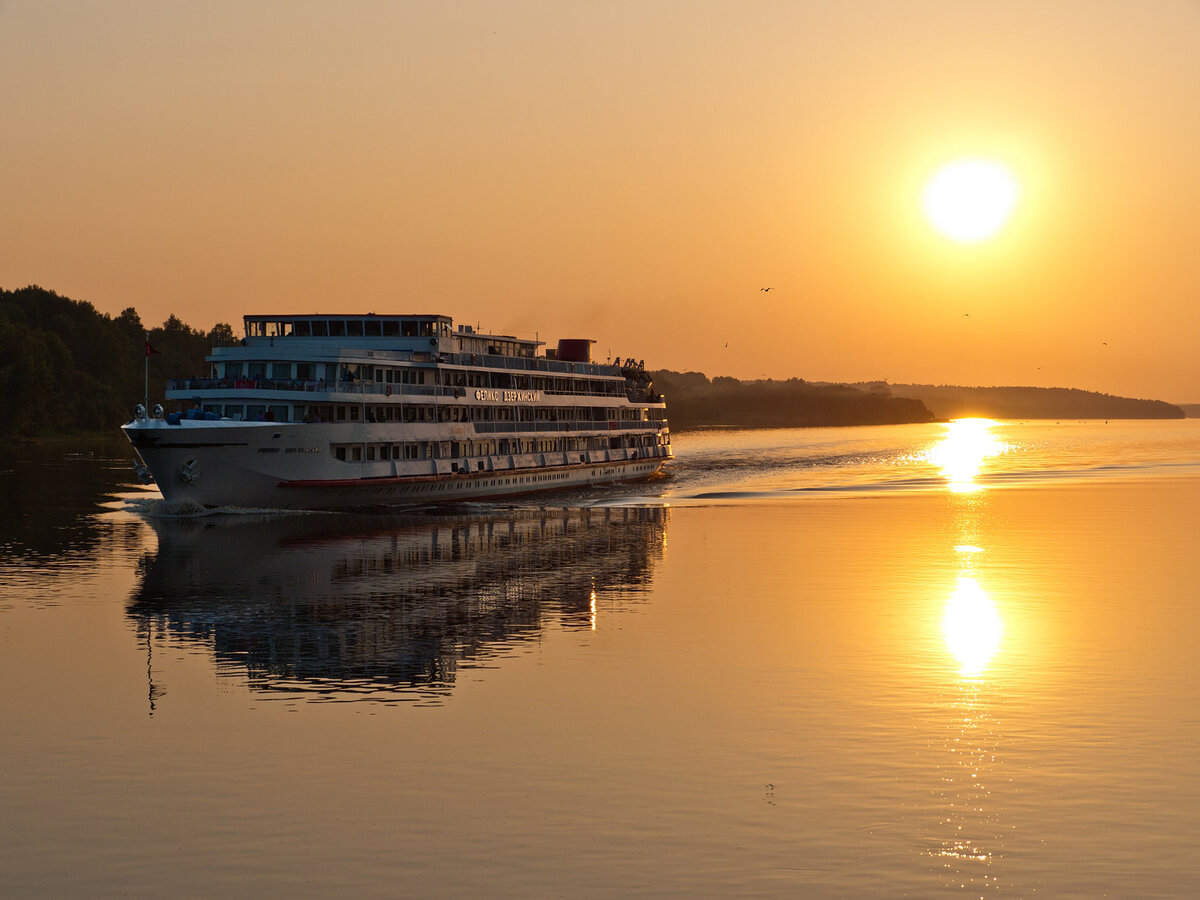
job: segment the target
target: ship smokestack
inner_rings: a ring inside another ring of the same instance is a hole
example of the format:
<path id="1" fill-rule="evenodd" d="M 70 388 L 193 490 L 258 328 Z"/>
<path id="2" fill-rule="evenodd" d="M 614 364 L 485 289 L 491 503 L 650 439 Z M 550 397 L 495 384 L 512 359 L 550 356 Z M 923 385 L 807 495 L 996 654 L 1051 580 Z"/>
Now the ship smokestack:
<path id="1" fill-rule="evenodd" d="M 589 339 L 559 339 L 556 356 L 558 360 L 579 363 L 591 363 L 590 351 L 593 340 Z"/>

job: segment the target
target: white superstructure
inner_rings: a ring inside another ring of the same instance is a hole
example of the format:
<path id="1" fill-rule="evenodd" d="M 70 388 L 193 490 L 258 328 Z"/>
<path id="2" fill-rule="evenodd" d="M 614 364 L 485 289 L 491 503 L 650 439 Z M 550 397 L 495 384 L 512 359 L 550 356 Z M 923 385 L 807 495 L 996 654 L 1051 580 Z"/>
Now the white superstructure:
<path id="1" fill-rule="evenodd" d="M 641 362 L 591 363 L 588 340 L 562 340 L 557 351 L 539 355 L 540 341 L 479 333 L 442 315 L 246 315 L 244 340 L 212 349 L 209 376 L 169 381 L 167 400 L 183 401 L 187 411 L 169 414 L 142 409 L 122 428 L 167 500 L 213 507 L 324 508 L 489 498 L 591 484 L 640 480 L 654 475 L 672 455 L 664 399 L 656 394 Z"/>

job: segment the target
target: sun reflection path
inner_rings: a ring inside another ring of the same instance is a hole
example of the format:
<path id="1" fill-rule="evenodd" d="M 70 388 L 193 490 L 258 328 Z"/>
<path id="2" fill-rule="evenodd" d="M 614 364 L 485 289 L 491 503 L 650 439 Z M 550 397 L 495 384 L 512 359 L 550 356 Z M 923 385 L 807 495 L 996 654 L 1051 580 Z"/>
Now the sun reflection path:
<path id="1" fill-rule="evenodd" d="M 975 677 L 981 674 L 999 648 L 1003 630 L 1001 619 L 994 603 L 973 576 L 960 575 L 955 589 L 946 606 L 942 621 L 942 630 L 948 649 L 959 662 L 961 674 L 965 677 Z"/>
<path id="2" fill-rule="evenodd" d="M 993 788 L 1004 779 L 998 753 L 1001 740 L 991 709 L 994 691 L 982 674 L 1000 648 L 1004 628 L 996 605 L 971 571 L 973 558 L 984 549 L 967 543 L 955 547 L 962 565 L 954 589 L 944 606 L 941 627 L 947 649 L 960 666 L 957 684 L 951 687 L 947 709 L 952 717 L 944 746 L 949 755 L 939 767 L 940 777 L 935 793 L 939 807 L 938 837 L 930 850 L 949 887 L 1000 893 L 1001 867 L 1005 845 L 1005 830 L 1001 827 L 1002 801 L 993 795 Z"/>
<path id="3" fill-rule="evenodd" d="M 1009 451 L 1009 445 L 998 439 L 990 432 L 997 423 L 988 419 L 971 418 L 952 421 L 946 427 L 946 435 L 928 451 L 927 460 L 940 468 L 943 476 L 947 479 L 950 490 L 956 492 L 968 492 L 980 490 L 981 486 L 976 481 L 987 459 Z"/>

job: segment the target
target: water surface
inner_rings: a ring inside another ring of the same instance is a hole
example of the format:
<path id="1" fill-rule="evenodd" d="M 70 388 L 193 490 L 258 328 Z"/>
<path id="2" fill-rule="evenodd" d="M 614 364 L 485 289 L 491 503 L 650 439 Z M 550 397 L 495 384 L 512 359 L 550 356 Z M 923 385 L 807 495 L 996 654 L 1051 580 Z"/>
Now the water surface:
<path id="1" fill-rule="evenodd" d="M 9 509 L 0 528 L 0 871 L 6 896 L 309 896 L 1188 897 L 1200 893 L 1200 714 L 1196 598 L 1200 431 L 1193 422 L 1006 423 L 798 431 L 707 432 L 678 435 L 672 475 L 647 485 L 429 512 L 165 517 L 153 494 L 133 485 L 119 445 L 74 453 L 16 448 L 0 462 Z"/>

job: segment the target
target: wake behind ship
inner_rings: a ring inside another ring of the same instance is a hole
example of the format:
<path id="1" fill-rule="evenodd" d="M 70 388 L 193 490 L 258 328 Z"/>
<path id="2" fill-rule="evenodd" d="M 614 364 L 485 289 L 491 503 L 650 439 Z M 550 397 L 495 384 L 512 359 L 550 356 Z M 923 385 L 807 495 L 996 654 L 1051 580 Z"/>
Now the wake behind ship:
<path id="1" fill-rule="evenodd" d="M 672 455 L 664 398 L 656 393 L 641 361 L 592 362 L 589 340 L 562 340 L 557 349 L 540 353 L 541 341 L 479 333 L 442 315 L 329 315 L 244 317 L 245 339 L 211 351 L 209 377 L 170 380 L 165 397 L 189 408 L 169 414 L 142 406 L 122 429 L 167 501 L 211 507 L 322 508 L 485 499 L 579 486 L 642 480 L 653 476 Z"/>

